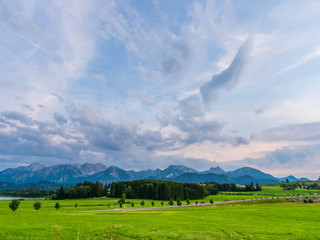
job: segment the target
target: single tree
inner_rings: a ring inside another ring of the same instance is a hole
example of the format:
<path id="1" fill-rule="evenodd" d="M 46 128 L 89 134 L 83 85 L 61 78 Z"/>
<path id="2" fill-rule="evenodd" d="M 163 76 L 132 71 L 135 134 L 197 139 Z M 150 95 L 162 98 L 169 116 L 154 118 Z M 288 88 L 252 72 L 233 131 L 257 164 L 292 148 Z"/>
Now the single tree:
<path id="1" fill-rule="evenodd" d="M 131 207 L 134 207 L 134 202 L 132 201 L 131 203 Z"/>
<path id="2" fill-rule="evenodd" d="M 121 200 L 121 201 L 124 205 L 126 201 L 126 194 L 124 193 L 122 193 Z"/>
<path id="3" fill-rule="evenodd" d="M 198 201 L 195 201 L 196 206 L 198 203 Z"/>
<path id="4" fill-rule="evenodd" d="M 143 199 L 140 203 L 140 204 L 142 207 L 146 204 L 145 203 Z"/>
<path id="5" fill-rule="evenodd" d="M 178 198 L 177 201 L 177 206 L 181 206 L 182 204 L 181 200 Z"/>
<path id="6" fill-rule="evenodd" d="M 151 204 L 154 208 L 154 203 L 155 205 L 154 201 L 151 201 Z"/>
<path id="7" fill-rule="evenodd" d="M 168 202 L 171 207 L 174 203 L 172 199 L 171 198 L 169 202 Z"/>
<path id="8" fill-rule="evenodd" d="M 76 202 L 74 207 L 77 208 L 78 206 L 78 204 Z"/>
<path id="9" fill-rule="evenodd" d="M 213 204 L 214 203 L 213 199 L 210 199 L 210 203 Z"/>
<path id="10" fill-rule="evenodd" d="M 162 207 L 164 204 L 164 202 L 162 200 L 161 203 Z"/>
<path id="11" fill-rule="evenodd" d="M 190 200 L 188 199 L 186 199 L 187 206 L 188 205 L 190 204 Z"/>
<path id="12" fill-rule="evenodd" d="M 119 204 L 120 208 L 122 208 L 123 203 L 121 201 Z"/>
<path id="13" fill-rule="evenodd" d="M 35 210 L 39 210 L 40 209 L 42 204 L 40 203 L 42 202 L 36 201 L 33 205 L 33 206 Z"/>
<path id="14" fill-rule="evenodd" d="M 58 201 L 55 205 L 55 207 L 58 211 L 59 210 L 60 206 L 59 202 Z"/>
<path id="15" fill-rule="evenodd" d="M 13 211 L 17 210 L 20 204 L 20 200 L 15 199 L 10 202 L 9 206 L 11 209 Z"/>

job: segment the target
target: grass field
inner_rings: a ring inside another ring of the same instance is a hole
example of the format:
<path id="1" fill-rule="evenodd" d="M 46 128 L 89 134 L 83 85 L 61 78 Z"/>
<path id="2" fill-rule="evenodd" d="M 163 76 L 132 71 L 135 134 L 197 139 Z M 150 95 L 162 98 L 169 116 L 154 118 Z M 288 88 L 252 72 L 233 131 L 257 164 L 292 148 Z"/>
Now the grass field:
<path id="1" fill-rule="evenodd" d="M 82 212 L 94 210 L 106 210 L 119 208 L 118 199 L 102 198 L 95 199 L 59 200 L 61 207 L 58 211 L 53 207 L 57 201 L 49 200 L 43 200 L 41 209 L 37 211 L 33 209 L 33 201 L 22 201 L 17 211 L 13 213 L 8 206 L 9 201 L 0 201 L 0 239 L 319 239 L 320 203 L 297 203 L 290 200 L 280 199 L 235 203 L 218 206 L 201 206 L 190 208 L 182 208 L 126 212 Z M 258 198 L 262 196 L 250 195 L 218 195 L 209 196 L 202 200 L 198 200 L 199 204 L 203 202 L 208 203 L 211 198 L 214 202 Z M 284 190 L 278 186 L 266 186 L 260 194 L 269 194 L 262 197 L 273 197 L 277 195 L 283 195 Z M 134 208 L 140 208 L 141 200 L 136 199 Z M 145 200 L 145 207 L 151 207 L 151 200 Z M 161 201 L 155 201 L 155 207 L 161 206 Z M 305 195 L 310 195 L 311 191 L 303 190 Z M 125 204 L 127 208 L 131 208 L 130 204 Z M 168 201 L 163 202 L 168 206 Z M 78 207 L 74 208 L 77 202 Z"/>
<path id="2" fill-rule="evenodd" d="M 43 205 L 39 212 L 32 208 L 33 201 L 23 201 L 16 212 L 11 212 L 8 206 L 8 201 L 0 201 L 0 239 L 319 239 L 318 226 L 320 218 L 320 203 L 306 204 L 292 204 L 285 200 L 272 200 L 272 204 L 265 202 L 257 203 L 249 202 L 245 204 L 235 204 L 222 206 L 156 210 L 129 212 L 85 213 L 79 211 L 100 209 L 104 206 L 91 206 L 107 202 L 114 202 L 114 200 L 106 199 L 84 199 L 82 200 L 66 200 L 60 201 L 61 207 L 58 211 L 53 208 L 55 201 L 50 200 L 42 201 Z M 74 205 L 77 201 L 79 207 L 75 210 Z"/>
<path id="3" fill-rule="evenodd" d="M 266 184 L 262 185 L 262 191 L 256 192 L 244 192 L 238 193 L 238 195 L 242 194 L 247 195 L 262 195 L 274 197 L 275 196 L 285 196 L 296 195 L 294 196 L 301 195 L 310 195 L 315 194 L 320 195 L 320 190 L 312 190 L 296 188 L 295 190 L 284 190 L 282 186 L 281 188 L 280 185 L 283 183 L 276 182 L 278 183 L 274 183 Z M 315 182 L 319 184 L 319 181 L 308 181 L 308 183 L 312 183 Z M 234 194 L 234 192 L 232 193 L 227 192 L 224 194 Z M 295 182 L 291 182 L 289 183 L 293 183 Z"/>

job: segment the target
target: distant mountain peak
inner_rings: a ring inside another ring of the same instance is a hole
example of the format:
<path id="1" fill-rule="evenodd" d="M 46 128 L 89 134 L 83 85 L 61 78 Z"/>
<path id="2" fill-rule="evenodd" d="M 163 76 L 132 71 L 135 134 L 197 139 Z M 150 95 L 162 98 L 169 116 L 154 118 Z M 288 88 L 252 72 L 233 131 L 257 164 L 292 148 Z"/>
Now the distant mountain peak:
<path id="1" fill-rule="evenodd" d="M 218 167 L 211 167 L 209 170 L 210 173 L 220 174 L 224 174 L 226 172 L 221 168 L 219 167 L 221 166 L 216 166 Z"/>
<path id="2" fill-rule="evenodd" d="M 42 164 L 38 162 L 35 162 L 26 166 L 21 166 L 17 168 L 18 170 L 31 171 L 37 171 L 42 169 L 46 167 Z"/>
<path id="3" fill-rule="evenodd" d="M 194 169 L 190 168 L 183 165 L 171 165 L 164 170 L 164 171 L 167 170 L 177 169 L 179 170 L 193 172 L 198 172 Z"/>

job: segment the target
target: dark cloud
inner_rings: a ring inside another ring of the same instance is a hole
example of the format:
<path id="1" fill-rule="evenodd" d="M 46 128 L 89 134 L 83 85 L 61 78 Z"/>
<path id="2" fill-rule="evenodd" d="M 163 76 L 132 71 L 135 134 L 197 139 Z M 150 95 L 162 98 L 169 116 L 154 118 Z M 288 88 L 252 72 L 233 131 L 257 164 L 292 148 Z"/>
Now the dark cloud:
<path id="1" fill-rule="evenodd" d="M 187 44 L 182 41 L 178 42 L 175 42 L 170 45 L 170 47 L 165 53 L 160 63 L 160 69 L 163 75 L 167 75 L 171 74 L 178 73 L 185 67 L 186 67 L 187 60 L 188 60 L 191 54 L 191 52 L 190 48 Z"/>
<path id="2" fill-rule="evenodd" d="M 301 168 L 310 163 L 313 162 L 315 157 L 319 156 L 320 152 L 319 150 L 319 145 L 310 145 L 306 146 L 298 146 L 294 148 L 283 147 L 267 153 L 265 157 L 261 158 L 249 158 L 245 159 L 245 162 L 250 165 L 254 165 L 260 167 L 268 168 L 269 167 L 275 167 L 282 168 L 286 170 L 286 166 L 289 169 L 296 168 L 298 165 Z"/>
<path id="3" fill-rule="evenodd" d="M 181 101 L 180 100 L 177 110 L 175 114 L 168 114 L 166 111 L 160 119 L 159 119 L 163 127 L 171 125 L 176 127 L 178 129 L 183 133 L 184 137 L 179 136 L 173 136 L 173 138 L 179 138 L 175 140 L 178 146 L 185 146 L 196 143 L 201 143 L 207 141 L 214 143 L 223 142 L 231 144 L 237 146 L 237 145 L 246 144 L 246 145 L 250 143 L 250 141 L 244 137 L 232 137 L 224 136 L 220 133 L 224 126 L 224 123 L 219 122 L 215 120 L 205 119 L 205 110 L 199 95 L 193 95 Z"/>
<path id="4" fill-rule="evenodd" d="M 187 164 L 191 166 L 196 166 L 196 160 L 174 157 L 157 156 L 154 152 L 159 151 L 165 152 L 176 149 L 180 149 L 191 144 L 207 141 L 212 142 L 224 142 L 236 145 L 249 143 L 244 138 L 238 137 L 227 137 L 219 135 L 224 124 L 214 121 L 204 120 L 204 114 L 201 109 L 201 100 L 194 96 L 187 99 L 180 101 L 180 107 L 176 115 L 172 116 L 167 115 L 167 124 L 177 127 L 180 132 L 163 137 L 160 131 L 144 129 L 139 124 L 133 124 L 125 120 L 115 123 L 103 118 L 91 109 L 87 107 L 79 107 L 71 105 L 66 108 L 68 118 L 56 112 L 53 117 L 58 125 L 53 122 L 45 121 L 38 121 L 21 112 L 0 112 L 0 119 L 1 129 L 5 130 L 0 132 L 0 155 L 5 156 L 21 156 L 21 158 L 37 159 L 42 156 L 45 159 L 57 159 L 57 162 L 64 161 L 79 161 L 88 156 L 80 153 L 85 151 L 101 153 L 110 166 L 110 162 L 121 167 L 129 166 L 134 167 L 145 168 L 146 164 L 150 164 L 150 166 L 158 165 L 164 167 L 170 164 Z M 208 166 L 210 162 L 202 159 L 203 165 Z"/>
<path id="5" fill-rule="evenodd" d="M 75 154 L 79 149 L 79 141 L 74 137 L 68 135 L 63 129 L 55 127 L 55 125 L 49 122 L 36 121 L 21 112 L 0 112 L 0 122 L 10 129 L 10 131 L 0 131 L 0 154 L 5 155 L 26 156 L 24 157 L 36 156 L 71 159 L 74 158 Z M 73 139 L 72 143 L 69 142 L 70 139 Z"/>
<path id="6" fill-rule="evenodd" d="M 22 105 L 21 105 L 23 109 L 26 109 L 30 111 L 34 111 L 34 110 L 30 105 L 24 104 Z"/>
<path id="7" fill-rule="evenodd" d="M 203 99 L 206 104 L 210 104 L 218 99 L 223 91 L 232 89 L 238 82 L 245 67 L 249 49 L 251 44 L 250 37 L 240 48 L 237 54 L 233 60 L 229 67 L 219 74 L 212 77 L 211 81 L 208 82 L 201 86 L 200 91 Z"/>
<path id="8" fill-rule="evenodd" d="M 56 112 L 54 114 L 54 118 L 57 123 L 61 124 L 65 124 L 67 123 L 67 119 L 61 114 Z"/>
<path id="9" fill-rule="evenodd" d="M 264 113 L 264 109 L 257 109 L 254 111 L 255 115 L 259 115 Z"/>
<path id="10" fill-rule="evenodd" d="M 17 121 L 22 123 L 28 126 L 31 125 L 32 125 L 32 118 L 25 114 L 21 112 L 15 111 L 5 111 L 4 113 L 3 111 L 0 117 L 0 121 L 4 121 L 2 122 L 7 123 L 11 121 Z"/>
<path id="11" fill-rule="evenodd" d="M 54 93 L 51 93 L 51 95 L 55 96 L 59 101 L 59 102 L 63 103 L 64 101 L 64 99 L 60 96 Z"/>
<path id="12" fill-rule="evenodd" d="M 150 98 L 144 94 L 140 92 L 133 90 L 129 89 L 131 90 L 128 90 L 128 94 L 134 98 L 140 101 L 142 104 L 146 106 L 150 106 L 155 105 L 155 102 Z"/>
<path id="13" fill-rule="evenodd" d="M 89 108 L 86 107 L 82 108 L 78 108 L 74 107 L 69 108 L 70 118 L 74 124 L 78 124 L 80 130 L 84 135 L 89 142 L 96 148 L 105 150 L 118 151 L 130 151 L 130 149 L 137 147 L 144 149 L 154 149 L 157 145 L 157 148 L 161 148 L 165 144 L 165 140 L 161 136 L 161 135 L 158 131 L 142 130 L 138 125 L 132 124 L 127 121 L 123 121 L 119 123 L 113 123 L 100 117 L 93 111 Z"/>

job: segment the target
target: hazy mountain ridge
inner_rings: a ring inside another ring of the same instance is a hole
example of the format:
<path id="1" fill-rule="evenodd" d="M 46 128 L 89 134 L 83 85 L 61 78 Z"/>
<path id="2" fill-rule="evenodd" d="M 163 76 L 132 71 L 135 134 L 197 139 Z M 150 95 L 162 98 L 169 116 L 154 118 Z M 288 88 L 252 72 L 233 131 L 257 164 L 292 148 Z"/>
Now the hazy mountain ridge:
<path id="1" fill-rule="evenodd" d="M 225 171 L 219 167 L 212 167 L 208 170 L 204 171 L 200 171 L 181 165 L 171 165 L 163 170 L 158 169 L 152 170 L 151 169 L 140 171 L 126 170 L 113 166 L 107 167 L 100 163 L 94 164 L 88 163 L 82 164 L 63 164 L 46 167 L 38 163 L 34 163 L 27 166 L 14 168 L 10 168 L 0 172 L 0 181 L 2 182 L 19 184 L 32 183 L 44 181 L 56 183 L 74 183 L 86 180 L 94 182 L 97 181 L 104 183 L 108 182 L 127 181 L 141 179 L 156 179 L 169 180 L 181 182 L 209 182 L 245 184 L 252 182 L 261 184 L 266 183 L 284 181 L 287 179 L 291 181 L 299 180 L 292 175 L 285 178 L 278 178 L 254 168 L 246 167 L 240 168 L 233 171 Z M 301 178 L 300 180 L 306 180 L 306 178 Z"/>
<path id="2" fill-rule="evenodd" d="M 310 180 L 307 178 L 303 178 L 303 177 L 298 179 L 298 178 L 295 177 L 291 175 L 283 178 L 279 178 L 279 180 L 284 181 L 286 181 L 288 178 L 288 181 L 306 181 Z"/>
<path id="3" fill-rule="evenodd" d="M 100 163 L 94 164 L 89 163 L 81 164 L 63 164 L 46 167 L 45 166 L 41 167 L 37 164 L 36 167 L 32 164 L 26 167 L 10 168 L 0 172 L 0 181 L 4 182 L 21 184 L 22 183 L 27 183 L 43 181 L 53 182 L 60 183 L 71 183 L 75 182 L 80 178 L 89 176 L 102 171 L 106 169 L 106 166 Z M 34 167 L 28 167 L 32 165 Z"/>

